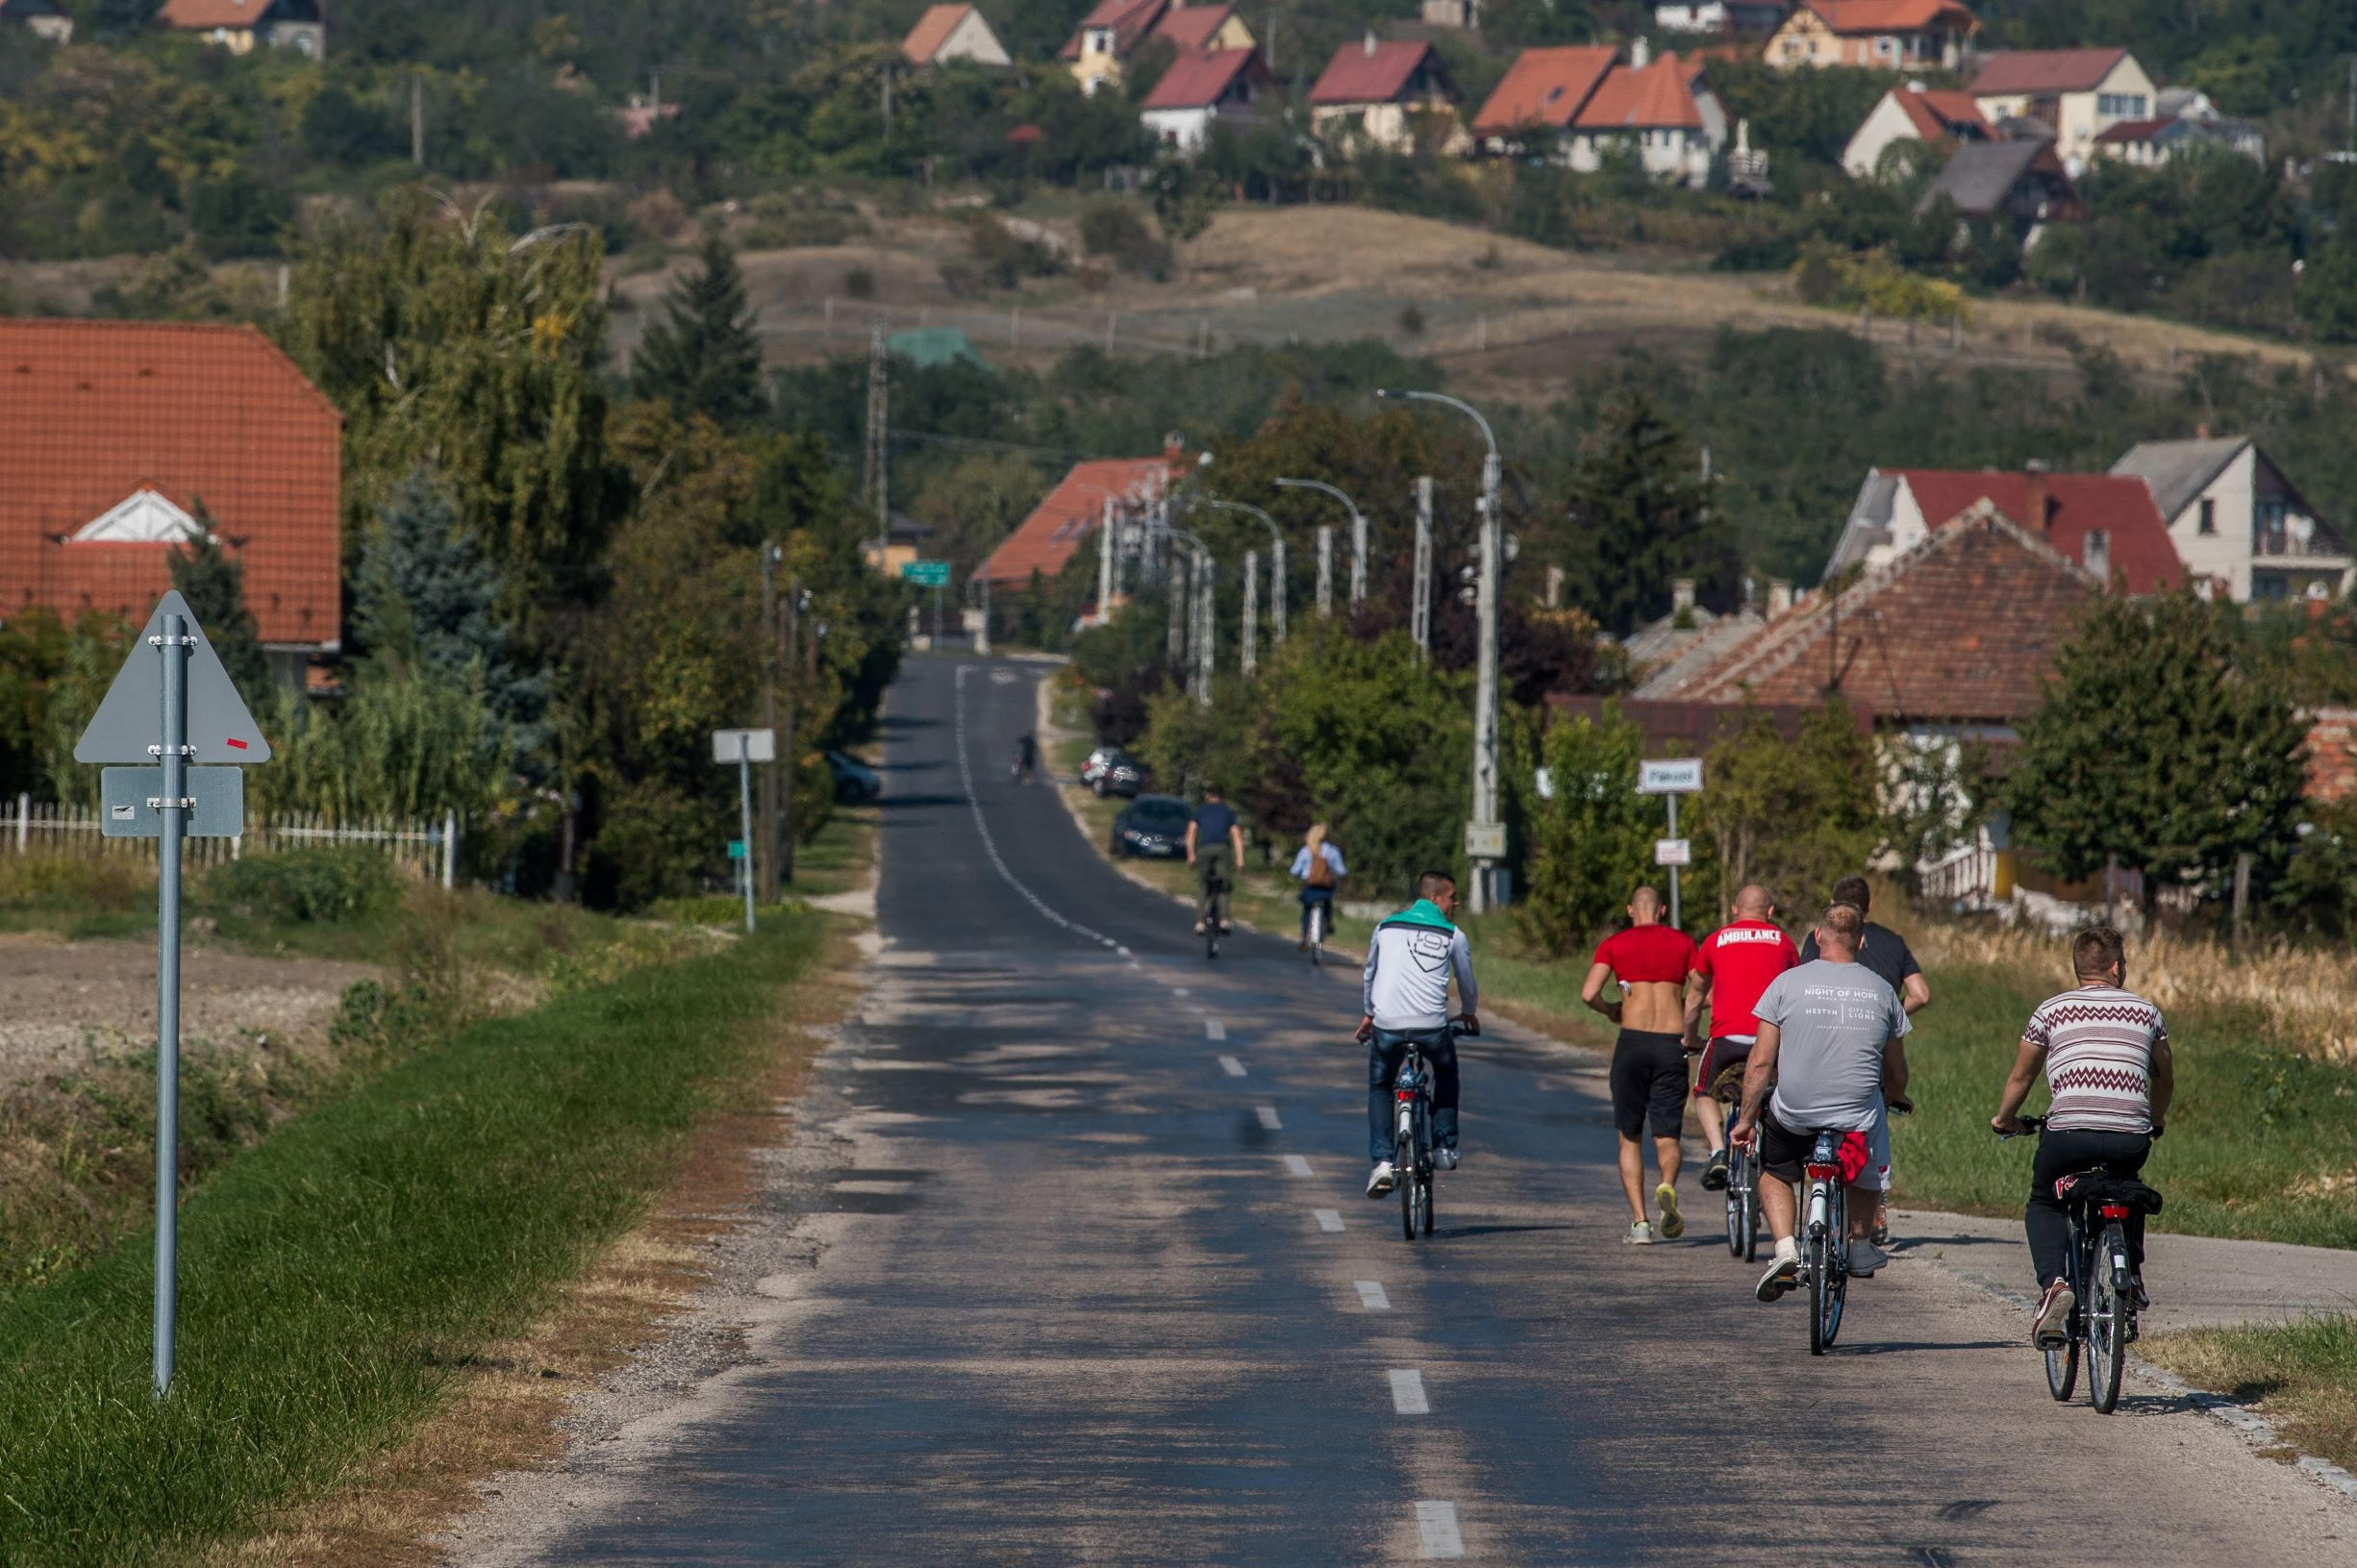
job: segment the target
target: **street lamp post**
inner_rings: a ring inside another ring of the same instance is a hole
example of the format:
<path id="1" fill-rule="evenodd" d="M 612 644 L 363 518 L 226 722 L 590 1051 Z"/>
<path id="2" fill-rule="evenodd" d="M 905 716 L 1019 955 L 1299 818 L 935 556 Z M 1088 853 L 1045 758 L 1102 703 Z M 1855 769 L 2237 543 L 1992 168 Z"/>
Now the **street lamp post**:
<path id="1" fill-rule="evenodd" d="M 1379 389 L 1375 395 L 1436 403 L 1458 410 L 1477 423 L 1487 447 L 1482 479 L 1477 605 L 1479 632 L 1472 789 L 1472 818 L 1467 831 L 1467 854 L 1474 872 L 1469 903 L 1472 913 L 1484 913 L 1490 901 L 1492 876 L 1503 849 L 1503 830 L 1498 808 L 1498 608 L 1502 548 L 1499 505 L 1501 466 L 1497 445 L 1490 424 L 1470 404 L 1447 395 L 1422 390 L 1392 391 Z"/>
<path id="2" fill-rule="evenodd" d="M 1335 485 L 1319 481 L 1292 478 L 1278 478 L 1273 483 L 1280 487 L 1312 489 L 1333 496 L 1343 504 L 1351 517 L 1352 563 L 1349 603 L 1354 610 L 1364 602 L 1367 582 L 1368 533 L 1367 521 L 1349 495 Z"/>
<path id="3" fill-rule="evenodd" d="M 1249 505 L 1205 497 L 1202 504 L 1212 509 L 1243 512 L 1259 518 L 1268 530 L 1272 540 L 1270 614 L 1273 645 L 1282 648 L 1287 633 L 1286 542 L 1273 518 L 1263 510 Z"/>
<path id="4" fill-rule="evenodd" d="M 1211 689 L 1215 667 L 1213 642 L 1215 627 L 1214 578 L 1215 559 L 1200 537 L 1187 530 L 1166 525 L 1162 531 L 1170 540 L 1190 545 L 1194 552 L 1197 591 L 1191 596 L 1191 618 L 1194 655 L 1196 694 L 1199 705 L 1208 708 L 1211 703 Z M 1173 586 L 1176 591 L 1178 575 L 1174 562 Z"/>

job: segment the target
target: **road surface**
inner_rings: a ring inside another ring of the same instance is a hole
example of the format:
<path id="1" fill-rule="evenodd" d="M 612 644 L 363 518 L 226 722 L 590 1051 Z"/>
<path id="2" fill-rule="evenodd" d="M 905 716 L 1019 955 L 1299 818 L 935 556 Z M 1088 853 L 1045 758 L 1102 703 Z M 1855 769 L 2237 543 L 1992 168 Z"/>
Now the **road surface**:
<path id="1" fill-rule="evenodd" d="M 762 1217 L 781 1249 L 729 1367 L 684 1386 L 540 1476 L 502 1479 L 502 1503 L 451 1537 L 465 1564 L 1365 1564 L 1443 1558 L 1527 1565 L 1792 1560 L 1869 1564 L 2299 1564 L 2357 1560 L 2357 1509 L 2169 1396 L 2133 1388 L 2114 1418 L 2049 1401 L 2020 1316 L 1947 1274 L 1907 1260 L 1854 1287 L 1838 1354 L 1813 1360 L 1800 1301 L 1762 1307 L 1699 1199 L 1687 1243 L 1627 1248 L 1608 1110 L 1592 1090 L 1593 1058 L 1506 1028 L 1467 1046 L 1465 1168 L 1442 1178 L 1435 1237 L 1405 1242 L 1395 1202 L 1366 1202 L 1364 1050 L 1351 1044 L 1355 974 L 1308 971 L 1287 941 L 1241 937 L 1211 964 L 1175 908 L 1103 865 L 1046 785 L 1017 786 L 1007 773 L 1042 665 L 915 657 L 888 706 L 878 953 L 865 1007 L 819 1066 L 805 1143 L 821 1149 Z"/>

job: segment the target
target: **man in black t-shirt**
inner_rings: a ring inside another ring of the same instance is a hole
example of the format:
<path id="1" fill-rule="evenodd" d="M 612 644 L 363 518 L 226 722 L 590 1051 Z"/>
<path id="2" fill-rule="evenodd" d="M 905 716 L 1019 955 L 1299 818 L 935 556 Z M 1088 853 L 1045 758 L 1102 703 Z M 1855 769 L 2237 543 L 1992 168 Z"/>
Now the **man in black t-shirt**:
<path id="1" fill-rule="evenodd" d="M 1904 937 L 1884 926 L 1867 919 L 1864 923 L 1856 962 L 1884 980 L 1900 1001 L 1905 1012 L 1911 1016 L 1930 1002 L 1930 989 Z M 1889 1123 L 1887 1115 L 1879 1119 L 1870 1135 L 1872 1158 L 1882 1177 L 1871 1238 L 1879 1248 L 1889 1242 L 1888 1207 L 1891 1166 Z M 1864 915 L 1870 908 L 1870 887 L 1864 877 L 1855 875 L 1841 877 L 1832 887 L 1832 903 L 1854 906 Z M 1803 964 L 1818 958 L 1813 931 L 1799 950 Z"/>
<path id="2" fill-rule="evenodd" d="M 1195 931 L 1201 934 L 1207 921 L 1216 918 L 1220 932 L 1228 931 L 1228 894 L 1245 852 L 1239 816 L 1224 802 L 1222 789 L 1215 784 L 1205 787 L 1204 800 L 1190 821 L 1186 841 L 1188 862 L 1197 870 L 1202 898 Z"/>

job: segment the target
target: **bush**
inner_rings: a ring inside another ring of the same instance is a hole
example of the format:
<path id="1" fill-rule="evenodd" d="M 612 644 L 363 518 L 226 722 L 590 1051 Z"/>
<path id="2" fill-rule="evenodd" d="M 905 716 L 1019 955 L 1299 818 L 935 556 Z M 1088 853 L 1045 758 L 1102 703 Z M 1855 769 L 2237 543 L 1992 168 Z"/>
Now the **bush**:
<path id="1" fill-rule="evenodd" d="M 1171 246 L 1156 235 L 1132 204 L 1107 198 L 1090 205 L 1081 217 L 1080 234 L 1085 254 L 1107 260 L 1123 269 L 1159 279 L 1166 274 L 1171 259 Z"/>
<path id="2" fill-rule="evenodd" d="M 66 907 L 85 912 L 124 913 L 151 906 L 155 896 L 155 871 L 144 859 L 112 855 L 92 859 L 60 853 L 0 857 L 0 909 Z"/>
<path id="3" fill-rule="evenodd" d="M 302 922 L 364 919 L 389 909 L 399 901 L 400 885 L 387 859 L 371 849 L 297 849 L 277 855 L 246 857 L 216 869 L 208 879 L 208 892 L 214 903 L 256 919 Z"/>

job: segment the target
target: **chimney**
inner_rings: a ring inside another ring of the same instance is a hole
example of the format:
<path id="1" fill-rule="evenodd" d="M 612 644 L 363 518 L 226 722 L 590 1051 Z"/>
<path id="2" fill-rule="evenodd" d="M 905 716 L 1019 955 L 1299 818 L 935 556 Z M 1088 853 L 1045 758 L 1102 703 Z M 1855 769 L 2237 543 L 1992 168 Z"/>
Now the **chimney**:
<path id="1" fill-rule="evenodd" d="M 1788 580 L 1777 578 L 1769 578 L 1768 587 L 1768 615 L 1771 620 L 1784 614 L 1792 609 L 1793 600 L 1793 584 Z"/>
<path id="2" fill-rule="evenodd" d="M 1652 60 L 1648 38 L 1640 35 L 1630 46 L 1630 63 L 1632 68 L 1640 70 L 1646 68 Z"/>
<path id="3" fill-rule="evenodd" d="M 1378 40 L 1373 30 L 1369 29 L 1365 32 L 1363 39 L 1363 52 L 1366 57 L 1370 58 L 1376 53 Z"/>
<path id="4" fill-rule="evenodd" d="M 1926 83 L 1920 79 L 1912 79 L 1906 85 L 1908 92 L 1920 94 L 1926 91 Z"/>
<path id="5" fill-rule="evenodd" d="M 1168 432 L 1164 438 L 1164 455 L 1166 462 L 1175 465 L 1181 459 L 1184 448 L 1184 437 L 1179 432 Z"/>
<path id="6" fill-rule="evenodd" d="M 2084 568 L 2102 585 L 2108 585 L 2110 581 L 2109 531 L 2091 529 L 2085 534 L 2082 548 Z"/>
<path id="7" fill-rule="evenodd" d="M 1673 579 L 1672 589 L 1672 614 L 1690 614 L 1695 607 L 1695 580 L 1689 578 Z"/>
<path id="8" fill-rule="evenodd" d="M 2027 499 L 2025 510 L 2029 514 L 2020 521 L 2043 537 L 2047 534 L 2051 523 L 2052 506 L 2049 490 L 2049 468 L 2044 460 L 2034 459 L 2025 465 Z"/>

